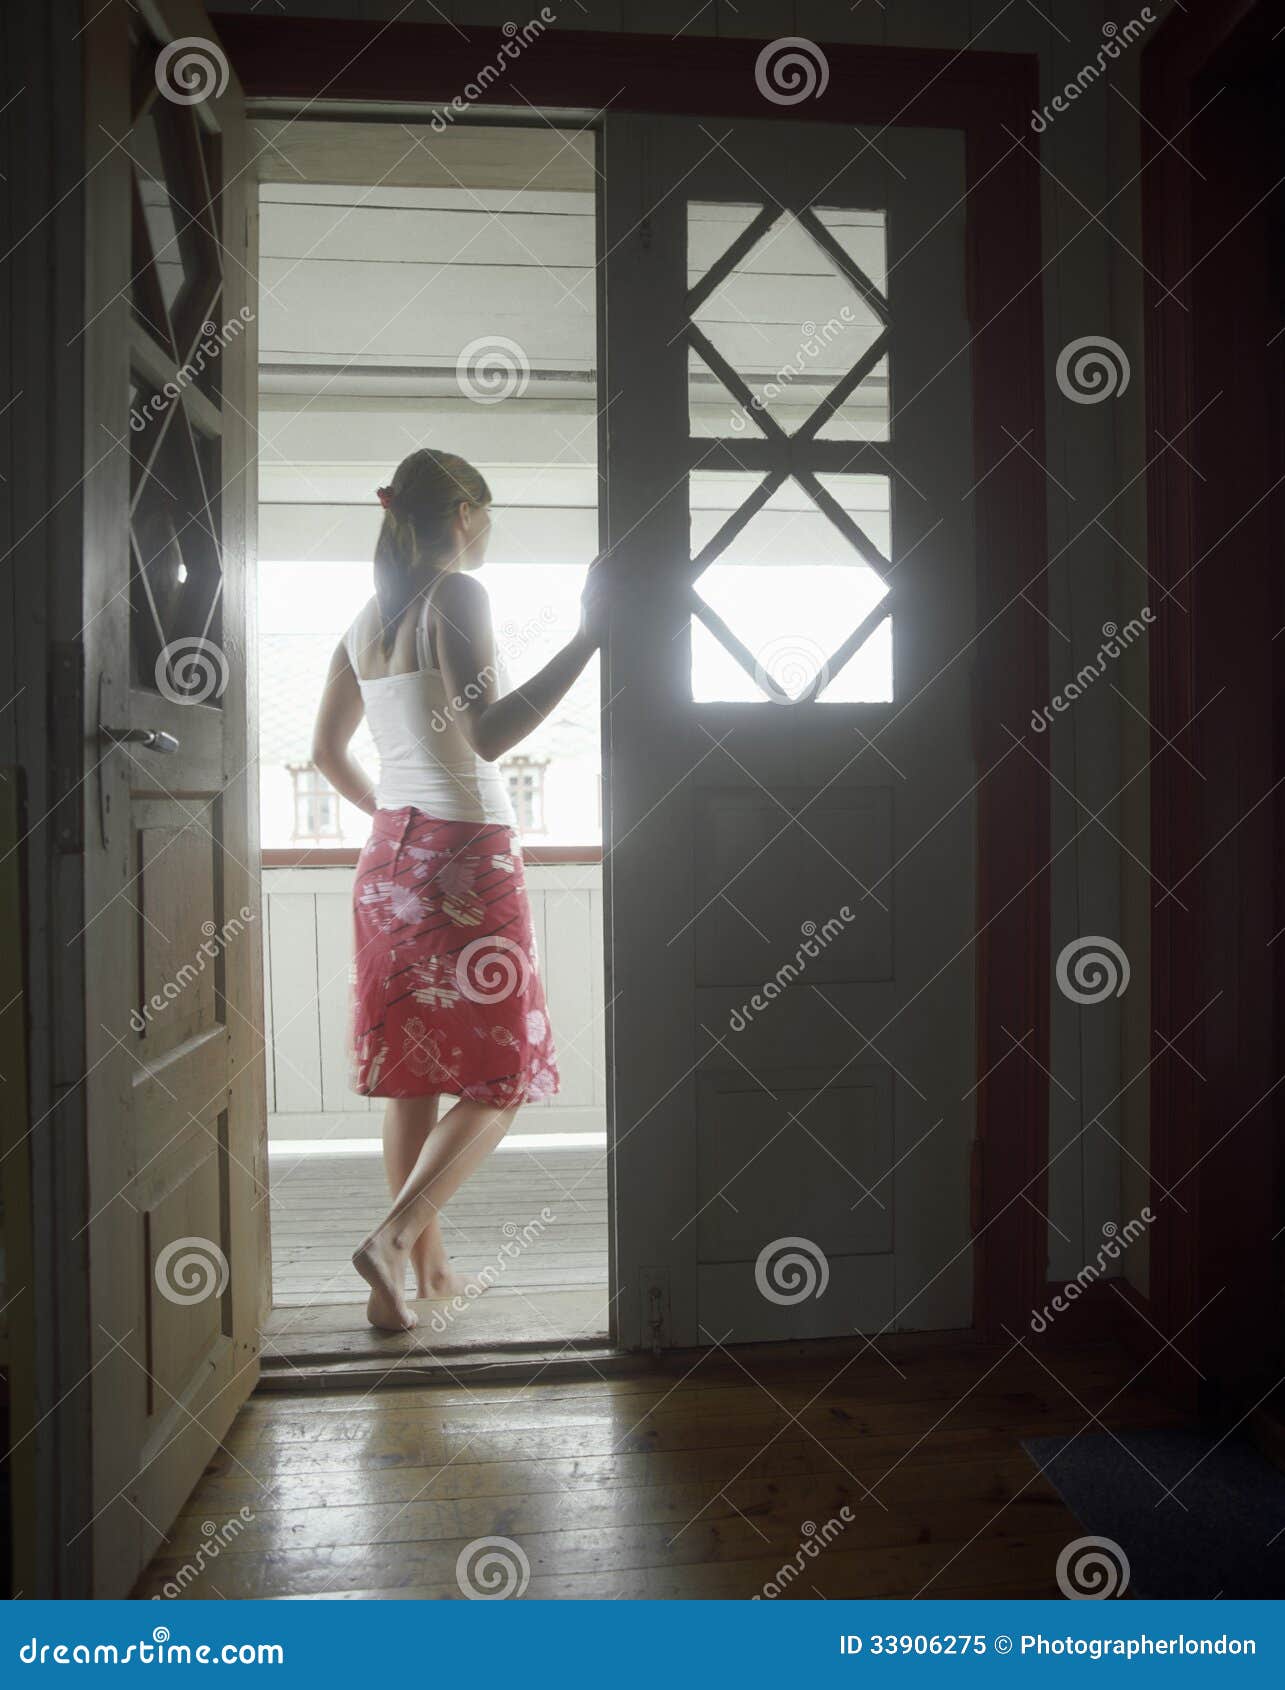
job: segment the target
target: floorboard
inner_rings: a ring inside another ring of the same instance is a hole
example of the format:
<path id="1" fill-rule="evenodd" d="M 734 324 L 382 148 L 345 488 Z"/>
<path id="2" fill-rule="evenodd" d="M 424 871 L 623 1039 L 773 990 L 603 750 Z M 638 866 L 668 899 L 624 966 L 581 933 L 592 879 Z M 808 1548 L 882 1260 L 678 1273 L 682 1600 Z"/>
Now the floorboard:
<path id="1" fill-rule="evenodd" d="M 139 1587 L 139 1596 L 459 1599 L 459 1566 L 479 1538 L 507 1538 L 530 1598 L 748 1598 L 765 1592 L 798 1598 L 1054 1596 L 1057 1552 L 1082 1529 L 1020 1447 L 1023 1436 L 1176 1423 L 1172 1413 L 1137 1384 L 1132 1359 L 1105 1345 L 1041 1350 L 921 1336 L 886 1340 L 853 1358 L 790 1357 L 755 1347 L 646 1366 L 630 1377 L 523 1384 L 403 1388 L 342 1395 L 271 1393 L 247 1403 Z"/>

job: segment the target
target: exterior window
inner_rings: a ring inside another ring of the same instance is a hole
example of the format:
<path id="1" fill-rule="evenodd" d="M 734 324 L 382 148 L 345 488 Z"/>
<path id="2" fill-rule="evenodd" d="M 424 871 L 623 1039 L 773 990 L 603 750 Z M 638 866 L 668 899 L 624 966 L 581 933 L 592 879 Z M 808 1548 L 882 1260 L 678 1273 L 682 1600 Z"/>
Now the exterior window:
<path id="1" fill-rule="evenodd" d="M 293 784 L 294 818 L 293 841 L 314 843 L 326 840 L 340 840 L 342 836 L 339 808 L 339 797 L 313 763 L 290 765 L 289 770 Z"/>
<path id="2" fill-rule="evenodd" d="M 793 212 L 772 206 L 693 202 L 688 206 L 689 424 L 692 437 L 772 444 L 778 467 L 768 470 L 693 469 L 688 480 L 691 533 L 691 683 L 694 702 L 799 704 L 892 702 L 894 696 L 891 477 L 880 473 L 826 473 L 827 442 L 869 446 L 874 460 L 885 461 L 871 443 L 890 440 L 889 358 L 892 339 L 883 212 L 813 206 Z M 795 329 L 799 288 L 807 277 L 809 320 Z"/>
<path id="3" fill-rule="evenodd" d="M 516 757 L 505 760 L 502 766 L 520 832 L 524 834 L 537 834 L 546 832 L 545 815 L 545 778 L 548 761 L 526 757 Z"/>

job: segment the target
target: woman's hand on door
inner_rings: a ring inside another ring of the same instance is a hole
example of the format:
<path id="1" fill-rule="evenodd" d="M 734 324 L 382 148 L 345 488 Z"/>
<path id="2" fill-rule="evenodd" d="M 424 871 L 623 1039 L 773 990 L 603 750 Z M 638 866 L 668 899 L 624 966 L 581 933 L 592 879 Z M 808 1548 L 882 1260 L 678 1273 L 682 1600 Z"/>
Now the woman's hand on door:
<path id="1" fill-rule="evenodd" d="M 581 597 L 580 637 L 595 649 L 602 645 L 606 637 L 610 604 L 609 567 L 610 553 L 604 553 L 594 560 L 589 567 Z"/>

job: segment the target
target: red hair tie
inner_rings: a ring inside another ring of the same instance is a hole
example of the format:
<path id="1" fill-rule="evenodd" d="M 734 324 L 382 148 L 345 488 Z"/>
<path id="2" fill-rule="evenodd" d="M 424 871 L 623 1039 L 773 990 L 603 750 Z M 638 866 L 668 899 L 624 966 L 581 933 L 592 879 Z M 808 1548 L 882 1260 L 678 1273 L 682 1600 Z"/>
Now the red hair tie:
<path id="1" fill-rule="evenodd" d="M 376 489 L 376 496 L 383 509 L 390 510 L 393 497 L 393 490 L 391 486 L 386 486 Z"/>

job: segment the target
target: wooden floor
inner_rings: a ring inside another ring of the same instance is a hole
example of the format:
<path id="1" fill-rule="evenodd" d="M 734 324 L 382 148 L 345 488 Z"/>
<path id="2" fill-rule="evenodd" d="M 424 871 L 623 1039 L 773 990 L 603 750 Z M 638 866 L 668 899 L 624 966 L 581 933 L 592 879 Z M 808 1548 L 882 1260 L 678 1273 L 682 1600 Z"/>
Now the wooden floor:
<path id="1" fill-rule="evenodd" d="M 844 1361 L 832 1351 L 803 1358 L 771 1345 L 672 1360 L 624 1379 L 401 1389 L 356 1394 L 256 1396 L 245 1408 L 136 1594 L 159 1594 L 206 1545 L 197 1576 L 182 1581 L 186 1597 L 360 1597 L 458 1599 L 476 1539 L 504 1537 L 509 1563 L 528 1570 L 527 1598 L 751 1598 L 797 1564 L 779 1593 L 796 1598 L 1054 1596 L 1057 1552 L 1083 1530 L 1019 1446 L 1022 1436 L 1094 1429 L 1093 1412 L 1110 1428 L 1173 1424 L 1172 1414 L 1131 1384 L 1136 1363 L 1114 1348 L 990 1348 L 946 1336 L 893 1338 Z M 827 1542 L 815 1557 L 800 1548 Z"/>
<path id="2" fill-rule="evenodd" d="M 445 1207 L 442 1226 L 455 1264 L 463 1272 L 493 1271 L 494 1286 L 488 1297 L 525 1295 L 530 1301 L 544 1292 L 597 1292 L 605 1300 L 607 1278 L 606 1154 L 602 1147 L 525 1149 L 519 1137 L 509 1138 Z M 351 1266 L 352 1250 L 386 1211 L 389 1199 L 379 1149 L 363 1153 L 291 1154 L 288 1145 L 274 1150 L 270 1160 L 270 1208 L 274 1304 L 281 1309 L 364 1305 L 368 1293 Z"/>

